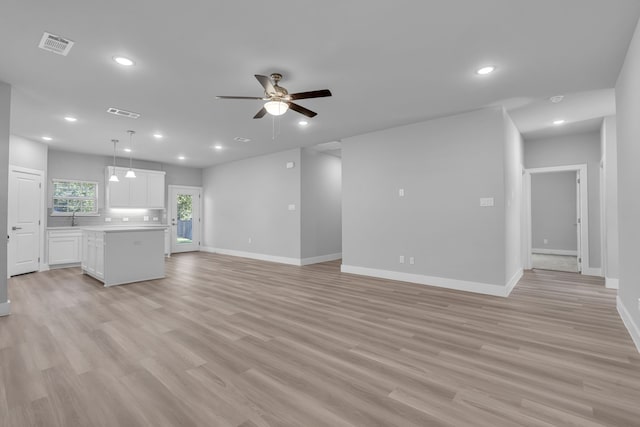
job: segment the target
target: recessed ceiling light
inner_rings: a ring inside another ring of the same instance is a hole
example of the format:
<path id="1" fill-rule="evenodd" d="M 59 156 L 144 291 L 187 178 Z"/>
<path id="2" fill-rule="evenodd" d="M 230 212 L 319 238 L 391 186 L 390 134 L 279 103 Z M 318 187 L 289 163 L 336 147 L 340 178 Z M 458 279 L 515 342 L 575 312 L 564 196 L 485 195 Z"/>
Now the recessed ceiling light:
<path id="1" fill-rule="evenodd" d="M 556 125 L 561 125 L 565 123 L 565 120 L 561 119 L 553 121 L 553 124 Z"/>
<path id="2" fill-rule="evenodd" d="M 132 151 L 131 148 L 124 148 L 124 151 L 127 152 L 131 152 Z"/>
<path id="3" fill-rule="evenodd" d="M 563 101 L 564 97 L 565 96 L 560 95 L 554 96 L 553 96 L 548 99 L 553 103 L 559 103 Z"/>
<path id="4" fill-rule="evenodd" d="M 159 139 L 163 138 L 163 135 L 159 133 L 155 133 L 154 135 L 153 133 L 153 137 L 157 139 Z"/>
<path id="5" fill-rule="evenodd" d="M 222 145 L 217 144 L 216 146 L 215 144 L 213 148 L 216 150 L 222 150 L 223 146 L 222 148 Z"/>
<path id="6" fill-rule="evenodd" d="M 305 120 L 301 120 L 297 123 L 301 126 L 305 126 L 308 125 L 309 122 Z"/>
<path id="7" fill-rule="evenodd" d="M 76 122 L 77 120 L 77 118 L 71 116 L 68 116 L 64 117 L 65 120 L 69 122 Z"/>
<path id="8" fill-rule="evenodd" d="M 46 141 L 52 141 L 53 138 L 52 138 L 48 136 L 43 136 L 42 139 Z"/>
<path id="9" fill-rule="evenodd" d="M 492 73 L 497 68 L 494 66 L 484 66 L 486 67 L 479 68 L 476 72 L 477 74 L 482 75 L 486 75 Z"/>
<path id="10" fill-rule="evenodd" d="M 185 156 L 178 156 L 178 159 L 181 160 L 185 160 Z"/>
<path id="11" fill-rule="evenodd" d="M 116 62 L 121 65 L 126 66 L 131 66 L 135 64 L 134 61 L 128 58 L 120 56 L 114 56 L 113 59 Z"/>

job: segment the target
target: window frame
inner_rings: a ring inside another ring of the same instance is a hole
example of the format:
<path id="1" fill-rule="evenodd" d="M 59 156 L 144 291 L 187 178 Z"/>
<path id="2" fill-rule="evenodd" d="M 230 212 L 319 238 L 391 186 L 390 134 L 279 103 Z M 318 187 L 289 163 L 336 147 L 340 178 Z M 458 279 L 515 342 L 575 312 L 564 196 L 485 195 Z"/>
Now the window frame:
<path id="1" fill-rule="evenodd" d="M 54 179 L 51 179 L 51 212 L 50 216 L 73 216 L 74 212 L 63 212 L 55 210 L 54 199 L 79 200 L 90 200 L 94 201 L 95 210 L 91 212 L 75 212 L 75 217 L 76 216 L 100 216 L 99 209 L 99 190 L 100 184 L 96 181 L 83 180 L 71 179 L 58 178 Z M 95 197 L 56 197 L 55 192 L 56 188 L 56 184 L 61 182 L 65 183 L 84 184 L 90 184 L 95 186 Z"/>

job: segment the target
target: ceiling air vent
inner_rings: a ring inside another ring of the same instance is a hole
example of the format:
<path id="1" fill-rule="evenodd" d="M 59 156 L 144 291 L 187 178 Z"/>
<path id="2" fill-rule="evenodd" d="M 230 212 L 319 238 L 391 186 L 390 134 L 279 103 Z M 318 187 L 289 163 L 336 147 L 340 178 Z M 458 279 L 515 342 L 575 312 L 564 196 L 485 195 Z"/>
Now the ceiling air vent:
<path id="1" fill-rule="evenodd" d="M 61 55 L 66 56 L 69 52 L 74 43 L 73 41 L 45 32 L 39 44 L 39 48 Z"/>
<path id="2" fill-rule="evenodd" d="M 138 113 L 128 111 L 112 107 L 111 107 L 106 111 L 109 113 L 120 116 L 129 118 L 136 119 L 140 117 L 140 114 Z"/>

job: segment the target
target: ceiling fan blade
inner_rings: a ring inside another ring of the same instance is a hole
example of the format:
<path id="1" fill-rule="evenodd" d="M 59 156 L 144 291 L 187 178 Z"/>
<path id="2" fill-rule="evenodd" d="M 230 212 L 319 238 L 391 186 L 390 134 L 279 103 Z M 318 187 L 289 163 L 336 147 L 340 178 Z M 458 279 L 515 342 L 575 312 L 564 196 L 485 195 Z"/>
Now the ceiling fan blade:
<path id="1" fill-rule="evenodd" d="M 318 114 L 306 108 L 292 102 L 287 102 L 289 108 L 293 110 L 310 118 L 314 117 Z"/>
<path id="2" fill-rule="evenodd" d="M 264 88 L 266 93 L 269 94 L 275 94 L 276 92 L 275 88 L 272 83 L 270 78 L 266 76 L 262 75 L 255 75 L 256 78 L 263 87 Z"/>
<path id="3" fill-rule="evenodd" d="M 256 119 L 262 118 L 267 112 L 267 111 L 264 107 L 260 110 L 259 110 L 253 118 Z"/>
<path id="4" fill-rule="evenodd" d="M 303 92 L 291 94 L 289 96 L 291 100 L 306 99 L 332 96 L 330 90 L 326 89 L 322 90 Z"/>
<path id="5" fill-rule="evenodd" d="M 263 98 L 261 97 L 254 97 L 236 96 L 216 96 L 216 99 L 240 99 L 259 100 L 263 100 Z"/>

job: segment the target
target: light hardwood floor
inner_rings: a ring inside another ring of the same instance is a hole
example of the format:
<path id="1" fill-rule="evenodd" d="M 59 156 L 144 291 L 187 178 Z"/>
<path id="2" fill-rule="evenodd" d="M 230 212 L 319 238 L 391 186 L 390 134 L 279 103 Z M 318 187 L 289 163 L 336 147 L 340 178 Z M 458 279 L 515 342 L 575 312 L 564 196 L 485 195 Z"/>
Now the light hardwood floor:
<path id="1" fill-rule="evenodd" d="M 640 426 L 640 358 L 615 309 L 615 291 L 605 289 L 601 280 L 575 274 L 543 271 L 527 273 L 508 299 L 492 297 L 339 273 L 339 262 L 296 267 L 203 253 L 178 254 L 167 261 L 167 279 L 105 289 L 75 268 L 12 277 L 9 284 L 13 315 L 0 319 L 0 426 L 235 426 L 244 427 L 275 426 L 403 426 Z"/>

